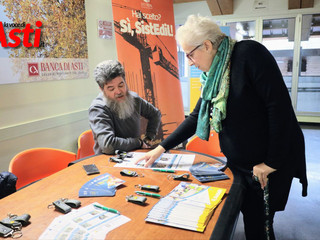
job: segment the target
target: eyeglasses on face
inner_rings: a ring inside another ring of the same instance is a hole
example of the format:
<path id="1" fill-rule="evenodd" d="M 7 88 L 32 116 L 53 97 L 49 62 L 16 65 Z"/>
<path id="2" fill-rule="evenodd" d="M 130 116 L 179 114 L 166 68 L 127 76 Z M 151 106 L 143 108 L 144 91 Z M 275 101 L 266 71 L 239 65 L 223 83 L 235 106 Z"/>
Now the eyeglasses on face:
<path id="1" fill-rule="evenodd" d="M 187 54 L 186 53 L 186 57 L 190 60 L 193 61 L 192 56 L 192 55 L 194 52 L 195 51 L 201 46 L 203 45 L 201 44 L 197 46 Z"/>

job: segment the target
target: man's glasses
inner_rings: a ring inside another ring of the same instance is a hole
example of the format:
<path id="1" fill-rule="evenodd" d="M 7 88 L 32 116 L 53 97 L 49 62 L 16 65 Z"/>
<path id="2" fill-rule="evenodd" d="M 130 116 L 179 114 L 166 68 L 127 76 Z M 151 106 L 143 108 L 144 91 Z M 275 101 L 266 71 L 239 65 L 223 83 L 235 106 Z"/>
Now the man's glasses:
<path id="1" fill-rule="evenodd" d="M 201 44 L 197 46 L 191 51 L 187 54 L 186 53 L 186 57 L 190 60 L 193 61 L 192 56 L 193 52 L 197 50 L 201 45 L 202 47 L 202 44 Z"/>

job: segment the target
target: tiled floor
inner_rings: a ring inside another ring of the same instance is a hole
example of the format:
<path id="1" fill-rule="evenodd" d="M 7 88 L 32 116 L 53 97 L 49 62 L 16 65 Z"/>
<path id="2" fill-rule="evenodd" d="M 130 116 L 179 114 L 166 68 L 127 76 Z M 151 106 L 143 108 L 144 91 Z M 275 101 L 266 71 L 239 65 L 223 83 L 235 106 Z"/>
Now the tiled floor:
<path id="1" fill-rule="evenodd" d="M 274 227 L 276 238 L 278 240 L 316 240 L 320 239 L 320 125 L 301 125 L 305 137 L 306 147 L 307 174 L 308 176 L 308 197 L 301 197 L 301 185 L 297 179 L 294 179 L 289 198 L 285 211 L 276 213 L 274 220 Z M 242 215 L 240 215 L 235 233 L 233 239 L 234 240 L 245 240 L 244 232 L 243 228 Z"/>

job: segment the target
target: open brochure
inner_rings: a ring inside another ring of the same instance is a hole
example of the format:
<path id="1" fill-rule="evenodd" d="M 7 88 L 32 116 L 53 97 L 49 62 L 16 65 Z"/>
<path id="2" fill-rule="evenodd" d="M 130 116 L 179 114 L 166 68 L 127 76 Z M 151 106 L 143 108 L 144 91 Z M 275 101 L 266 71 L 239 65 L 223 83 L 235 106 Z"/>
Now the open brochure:
<path id="1" fill-rule="evenodd" d="M 116 187 L 124 183 L 125 181 L 121 179 L 117 178 L 113 176 L 108 173 L 105 173 L 94 178 L 85 183 L 79 190 L 79 197 L 97 197 L 110 196 L 114 196 L 116 192 Z"/>
<path id="2" fill-rule="evenodd" d="M 190 171 L 193 176 L 199 181 L 203 183 L 207 182 L 228 179 L 230 178 L 222 171 L 226 168 L 226 163 L 217 162 L 219 163 L 212 163 L 200 162 L 190 167 Z"/>
<path id="3" fill-rule="evenodd" d="M 176 154 L 164 153 L 152 164 L 151 168 L 166 169 L 180 170 L 189 171 L 189 169 L 193 164 L 195 158 L 195 154 Z M 145 161 L 141 161 L 140 163 L 136 164 L 135 165 L 135 161 L 144 156 L 147 153 L 141 152 L 133 152 L 129 154 L 133 156 L 131 157 L 126 157 L 122 163 L 118 163 L 114 165 L 114 167 L 133 168 L 144 168 Z"/>
<path id="4" fill-rule="evenodd" d="M 128 217 L 118 214 L 103 210 L 94 206 L 97 205 L 103 207 L 103 206 L 96 202 L 89 205 L 78 209 L 74 209 L 69 213 L 55 218 L 39 238 L 39 240 L 58 239 L 70 240 L 77 239 L 86 239 L 88 240 L 105 239 L 107 233 L 116 228 L 131 220 Z"/>

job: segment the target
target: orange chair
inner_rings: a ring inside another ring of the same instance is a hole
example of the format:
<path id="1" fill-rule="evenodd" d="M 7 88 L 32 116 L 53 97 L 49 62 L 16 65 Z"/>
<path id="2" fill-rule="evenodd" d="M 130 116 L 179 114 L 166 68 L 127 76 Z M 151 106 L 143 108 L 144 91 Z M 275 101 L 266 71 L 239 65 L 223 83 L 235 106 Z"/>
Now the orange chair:
<path id="1" fill-rule="evenodd" d="M 78 146 L 77 159 L 83 158 L 89 156 L 91 156 L 95 154 L 93 149 L 94 145 L 94 140 L 92 130 L 85 130 L 78 138 Z"/>
<path id="2" fill-rule="evenodd" d="M 10 162 L 9 167 L 9 171 L 16 175 L 18 179 L 16 184 L 16 188 L 18 189 L 36 181 L 46 177 L 67 167 L 70 162 L 76 160 L 76 154 L 71 152 L 58 149 L 50 148 L 33 148 L 21 152 L 14 156 Z"/>
<path id="3" fill-rule="evenodd" d="M 212 131 L 210 132 L 209 141 L 207 141 L 203 140 L 196 136 L 189 141 L 186 146 L 186 150 L 194 151 L 206 154 L 217 157 L 225 157 L 225 156 L 221 151 L 219 141 L 218 133 L 214 132 L 216 131 Z"/>

